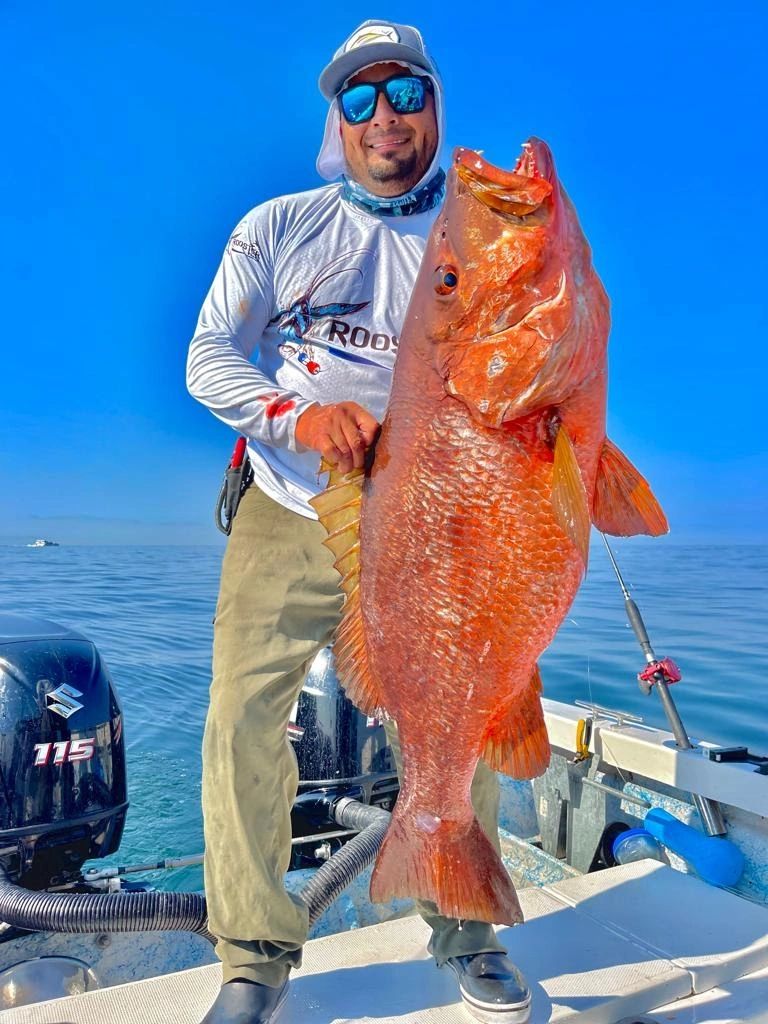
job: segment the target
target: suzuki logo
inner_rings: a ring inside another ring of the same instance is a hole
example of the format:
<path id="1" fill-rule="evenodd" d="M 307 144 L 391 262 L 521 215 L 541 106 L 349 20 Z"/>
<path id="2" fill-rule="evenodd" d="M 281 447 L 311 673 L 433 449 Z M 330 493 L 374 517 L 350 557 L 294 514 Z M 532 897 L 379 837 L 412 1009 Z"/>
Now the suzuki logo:
<path id="1" fill-rule="evenodd" d="M 47 709 L 54 712 L 67 719 L 76 712 L 82 709 L 84 705 L 78 702 L 76 698 L 83 696 L 82 692 L 66 684 L 62 684 L 56 689 L 47 693 L 45 697 Z"/>

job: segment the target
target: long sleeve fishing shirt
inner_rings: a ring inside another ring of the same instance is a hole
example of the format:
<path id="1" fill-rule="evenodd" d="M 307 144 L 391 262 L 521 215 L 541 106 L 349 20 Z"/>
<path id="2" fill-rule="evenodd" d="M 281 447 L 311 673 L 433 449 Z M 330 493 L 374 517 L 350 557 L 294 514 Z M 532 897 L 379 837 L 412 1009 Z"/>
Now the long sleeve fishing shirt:
<path id="1" fill-rule="evenodd" d="M 271 200 L 251 210 L 237 226 L 227 244 L 217 273 L 204 303 L 188 355 L 187 380 L 190 393 L 236 431 L 246 436 L 256 484 L 284 506 L 312 519 L 317 517 L 307 501 L 322 489 L 318 475 L 320 454 L 296 445 L 295 421 L 313 403 L 357 402 L 381 422 L 385 411 L 403 320 L 436 209 L 406 216 L 377 216 L 347 201 L 339 183 L 321 188 Z"/>

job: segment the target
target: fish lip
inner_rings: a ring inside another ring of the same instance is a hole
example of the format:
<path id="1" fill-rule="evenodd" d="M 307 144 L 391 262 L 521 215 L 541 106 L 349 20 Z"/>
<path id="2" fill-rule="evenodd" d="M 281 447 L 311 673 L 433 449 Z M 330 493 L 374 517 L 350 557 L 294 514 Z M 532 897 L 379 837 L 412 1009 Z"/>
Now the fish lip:
<path id="1" fill-rule="evenodd" d="M 542 140 L 531 138 L 525 144 L 513 170 L 509 171 L 491 164 L 475 151 L 459 147 L 454 152 L 453 162 L 455 173 L 476 199 L 499 213 L 523 217 L 536 211 L 556 194 L 556 178 L 552 156 L 548 146 Z"/>
<path id="2" fill-rule="evenodd" d="M 547 143 L 535 136 L 531 136 L 522 144 L 520 154 L 512 170 L 506 170 L 487 161 L 480 152 L 463 147 L 456 147 L 453 162 L 471 172 L 473 176 L 502 187 L 512 187 L 519 182 L 520 177 L 543 179 L 554 185 L 555 178 L 554 158 Z"/>
<path id="3" fill-rule="evenodd" d="M 454 153 L 453 163 L 468 172 L 472 177 L 484 182 L 505 188 L 514 187 L 519 176 L 513 171 L 507 171 L 487 161 L 479 152 L 462 147 L 457 147 Z"/>

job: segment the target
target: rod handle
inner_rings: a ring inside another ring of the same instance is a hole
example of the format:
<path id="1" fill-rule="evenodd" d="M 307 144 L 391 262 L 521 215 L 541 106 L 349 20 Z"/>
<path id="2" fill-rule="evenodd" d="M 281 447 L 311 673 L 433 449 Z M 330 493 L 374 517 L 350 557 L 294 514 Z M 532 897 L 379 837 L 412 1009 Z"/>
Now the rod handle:
<path id="1" fill-rule="evenodd" d="M 635 602 L 630 596 L 625 599 L 625 607 L 630 624 L 642 648 L 647 660 L 651 661 L 655 660 L 653 649 L 640 612 Z"/>

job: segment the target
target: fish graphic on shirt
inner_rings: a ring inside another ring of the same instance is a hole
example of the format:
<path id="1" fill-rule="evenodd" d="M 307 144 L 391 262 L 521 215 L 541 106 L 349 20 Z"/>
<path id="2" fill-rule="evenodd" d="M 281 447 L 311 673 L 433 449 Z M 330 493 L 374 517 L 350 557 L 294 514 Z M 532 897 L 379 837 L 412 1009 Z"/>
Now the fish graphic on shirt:
<path id="1" fill-rule="evenodd" d="M 329 281 L 344 274 L 353 273 L 363 277 L 363 271 L 357 266 L 343 266 L 349 261 L 370 253 L 370 249 L 357 249 L 339 256 L 318 270 L 305 292 L 285 309 L 280 310 L 268 323 L 277 325 L 277 330 L 285 340 L 279 347 L 280 354 L 287 359 L 296 357 L 310 374 L 315 375 L 323 368 L 316 358 L 311 342 L 317 340 L 307 338 L 310 330 L 325 319 L 343 316 L 361 311 L 370 305 L 370 300 L 361 302 L 334 302 L 320 303 L 316 301 L 318 291 Z M 374 361 L 358 355 L 328 347 L 327 351 L 340 359 L 369 365 L 380 365 Z"/>

